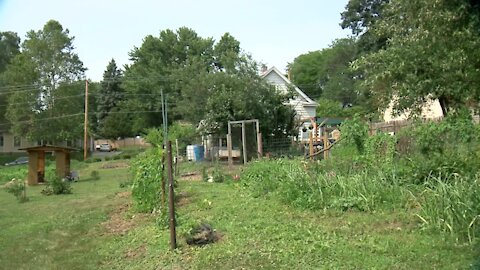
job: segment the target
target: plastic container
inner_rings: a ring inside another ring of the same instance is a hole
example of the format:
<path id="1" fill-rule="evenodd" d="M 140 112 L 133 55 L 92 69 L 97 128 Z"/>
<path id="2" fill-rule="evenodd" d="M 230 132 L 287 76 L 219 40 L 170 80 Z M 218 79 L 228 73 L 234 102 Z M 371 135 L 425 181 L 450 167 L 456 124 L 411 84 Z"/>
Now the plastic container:
<path id="1" fill-rule="evenodd" d="M 194 155 L 194 161 L 200 161 L 204 159 L 204 149 L 203 145 L 194 145 L 193 149 Z"/>
<path id="2" fill-rule="evenodd" d="M 186 149 L 186 152 L 187 160 L 192 161 L 196 160 L 195 159 L 195 155 L 194 150 L 195 145 L 188 145 Z"/>

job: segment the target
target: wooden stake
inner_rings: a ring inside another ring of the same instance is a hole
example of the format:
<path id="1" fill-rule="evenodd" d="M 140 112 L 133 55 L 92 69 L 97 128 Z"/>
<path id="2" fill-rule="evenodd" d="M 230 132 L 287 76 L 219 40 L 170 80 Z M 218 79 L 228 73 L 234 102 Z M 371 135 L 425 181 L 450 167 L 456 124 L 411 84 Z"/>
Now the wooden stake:
<path id="1" fill-rule="evenodd" d="M 87 137 L 88 137 L 87 133 L 88 115 L 88 80 L 86 80 L 85 83 L 85 104 L 84 123 L 84 162 L 87 158 Z"/>
<path id="2" fill-rule="evenodd" d="M 245 121 L 243 121 L 242 124 L 242 141 L 243 153 L 244 165 L 248 164 L 247 163 L 247 153 L 246 138 Z"/>
<path id="3" fill-rule="evenodd" d="M 168 164 L 167 171 L 168 169 L 169 191 L 169 211 L 170 239 L 170 245 L 172 250 L 176 249 L 177 246 L 176 243 L 175 210 L 174 197 L 174 190 L 172 160 L 172 154 L 171 141 L 168 141 L 167 146 Z"/>
<path id="4" fill-rule="evenodd" d="M 309 155 L 311 160 L 313 160 L 314 149 L 313 144 L 313 135 L 311 131 L 309 134 Z"/>
<path id="5" fill-rule="evenodd" d="M 330 152 L 326 149 L 328 149 L 328 133 L 326 129 L 327 128 L 323 128 L 323 148 L 326 150 L 322 153 L 324 154 L 324 160 L 327 160 L 328 158 L 328 152 Z"/>

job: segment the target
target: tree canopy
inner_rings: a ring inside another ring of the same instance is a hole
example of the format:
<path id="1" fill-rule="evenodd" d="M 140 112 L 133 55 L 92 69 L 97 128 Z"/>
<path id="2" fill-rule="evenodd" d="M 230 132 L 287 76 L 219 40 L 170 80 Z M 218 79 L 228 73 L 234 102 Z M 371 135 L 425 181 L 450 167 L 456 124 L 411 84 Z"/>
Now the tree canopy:
<path id="1" fill-rule="evenodd" d="M 23 135 L 32 140 L 42 140 L 51 141 L 78 138 L 79 133 L 78 123 L 81 118 L 80 114 L 83 110 L 83 85 L 75 82 L 84 78 L 85 69 L 77 54 L 73 52 L 73 37 L 70 37 L 68 29 L 64 30 L 59 22 L 52 20 L 46 23 L 42 30 L 28 32 L 26 38 L 21 45 L 21 52 L 12 59 L 2 76 L 5 84 L 14 89 L 9 96 L 6 117 L 11 124 L 11 128 L 14 134 Z"/>
<path id="2" fill-rule="evenodd" d="M 211 38 L 199 37 L 194 30 L 183 27 L 175 31 L 169 30 L 161 31 L 159 37 L 147 36 L 139 48 L 134 48 L 130 54 L 133 63 L 126 67 L 122 86 L 130 98 L 123 104 L 123 110 L 147 112 L 135 116 L 132 124 L 133 132 L 141 132 L 147 128 L 160 126 L 162 121 L 161 114 L 160 93 L 163 92 L 167 100 L 169 122 L 181 120 L 197 124 L 201 121 L 205 132 L 226 133 L 227 121 L 254 118 L 260 119 L 264 135 L 273 135 L 290 134 L 293 127 L 293 110 L 283 104 L 289 97 L 279 93 L 259 77 L 256 63 L 247 55 L 241 52 L 240 42 L 226 32 L 217 43 Z"/>
<path id="3" fill-rule="evenodd" d="M 385 49 L 366 55 L 355 62 L 355 68 L 365 76 L 362 86 L 374 92 L 379 107 L 385 107 L 391 100 L 395 100 L 394 109 L 398 113 L 408 110 L 419 112 L 424 102 L 429 98 L 438 99 L 445 114 L 452 110 L 469 105 L 478 106 L 480 94 L 478 86 L 480 81 L 480 58 L 479 51 L 480 41 L 478 8 L 466 0 L 458 1 L 436 0 L 432 1 L 420 0 L 415 1 L 395 0 L 386 5 L 384 17 L 371 29 L 376 36 L 391 36 Z"/>

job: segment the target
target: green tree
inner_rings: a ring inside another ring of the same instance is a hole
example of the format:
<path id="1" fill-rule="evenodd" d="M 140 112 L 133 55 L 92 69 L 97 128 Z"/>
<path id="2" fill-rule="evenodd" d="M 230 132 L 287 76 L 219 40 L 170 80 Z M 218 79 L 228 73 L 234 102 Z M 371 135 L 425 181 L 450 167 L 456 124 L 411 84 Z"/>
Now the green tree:
<path id="1" fill-rule="evenodd" d="M 306 91 L 307 95 L 316 98 L 321 96 L 328 99 L 341 102 L 343 106 L 349 106 L 360 103 L 361 93 L 356 90 L 356 85 L 357 73 L 352 71 L 350 68 L 351 63 L 356 59 L 357 55 L 356 41 L 353 39 L 340 39 L 333 42 L 333 44 L 328 48 L 302 55 L 296 58 L 290 66 L 290 70 L 293 82 Z"/>
<path id="2" fill-rule="evenodd" d="M 364 74 L 363 87 L 374 92 L 378 106 L 385 108 L 391 100 L 395 100 L 394 109 L 397 114 L 411 109 L 413 115 L 418 114 L 427 98 L 438 98 L 445 114 L 454 109 L 470 104 L 477 106 L 480 94 L 478 86 L 480 81 L 480 53 L 478 49 L 480 45 L 478 9 L 473 8 L 468 0 L 457 1 L 437 0 L 431 1 L 421 0 L 413 1 L 400 0 L 392 2 L 385 7 L 385 15 L 375 26 L 372 30 L 377 36 L 391 36 L 388 45 L 385 49 L 364 56 L 355 63 L 355 68 Z"/>
<path id="3" fill-rule="evenodd" d="M 340 24 L 343 29 L 349 28 L 357 39 L 359 52 L 363 53 L 367 53 L 379 50 L 385 46 L 389 36 L 379 35 L 372 34 L 371 29 L 383 18 L 385 6 L 391 1 L 389 0 L 349 0 L 344 12 L 341 13 L 342 22 Z"/>
<path id="4" fill-rule="evenodd" d="M 11 129 L 14 134 L 25 136 L 32 140 L 47 140 L 51 141 L 67 139 L 77 137 L 76 130 L 77 122 L 68 117 L 73 114 L 80 114 L 84 110 L 77 110 L 77 106 L 69 107 L 64 105 L 62 109 L 58 109 L 70 98 L 77 99 L 83 92 L 83 86 L 75 86 L 74 82 L 84 78 L 85 67 L 73 50 L 73 37 L 69 37 L 69 31 L 63 28 L 59 22 L 52 20 L 46 23 L 42 30 L 28 32 L 26 40 L 22 44 L 22 52 L 13 58 L 3 75 L 4 81 L 8 86 L 13 87 L 23 85 L 29 85 L 11 94 L 6 114 L 7 118 L 12 125 Z M 57 125 L 46 130 L 46 123 L 52 123 L 54 118 Z"/>
<path id="5" fill-rule="evenodd" d="M 4 72 L 11 61 L 20 51 L 20 39 L 17 34 L 18 33 L 12 32 L 0 32 L 0 73 Z"/>
<path id="6" fill-rule="evenodd" d="M 19 47 L 20 39 L 16 33 L 12 32 L 0 32 L 0 131 L 8 130 L 9 126 L 5 117 L 7 105 L 7 101 L 12 90 L 16 90 L 13 88 L 6 86 L 3 77 L 2 79 L 2 74 L 15 56 L 20 53 Z"/>
<path id="7" fill-rule="evenodd" d="M 120 120 L 124 120 L 129 117 L 115 115 L 111 116 L 109 113 L 116 108 L 117 114 L 120 110 L 117 108 L 124 99 L 124 92 L 121 86 L 122 72 L 117 66 L 113 58 L 109 63 L 103 75 L 103 79 L 101 83 L 101 87 L 96 96 L 96 105 L 97 111 L 96 115 L 97 119 L 97 125 L 98 135 L 105 137 L 111 138 L 124 137 L 120 135 L 125 135 L 126 131 L 122 124 L 118 134 L 113 130 L 111 129 L 116 121 Z M 109 122 L 108 126 L 105 122 Z M 131 122 L 126 123 L 127 125 Z"/>
<path id="8" fill-rule="evenodd" d="M 130 53 L 133 64 L 126 67 L 124 87 L 129 96 L 134 97 L 127 102 L 126 107 L 130 110 L 145 111 L 150 113 L 135 114 L 133 126 L 134 131 L 141 131 L 145 128 L 162 125 L 160 94 L 161 90 L 168 98 L 169 104 L 168 113 L 170 121 L 182 118 L 181 112 L 184 108 L 179 108 L 177 102 L 181 96 L 181 87 L 186 83 L 175 79 L 179 77 L 190 80 L 189 76 L 183 76 L 181 70 L 190 69 L 193 73 L 188 75 L 195 77 L 196 72 L 210 72 L 214 67 L 213 48 L 214 41 L 210 38 L 203 38 L 190 28 L 182 27 L 175 32 L 170 30 L 161 31 L 159 37 L 147 36 L 141 47 L 133 49 Z M 192 71 L 192 66 L 199 69 Z"/>

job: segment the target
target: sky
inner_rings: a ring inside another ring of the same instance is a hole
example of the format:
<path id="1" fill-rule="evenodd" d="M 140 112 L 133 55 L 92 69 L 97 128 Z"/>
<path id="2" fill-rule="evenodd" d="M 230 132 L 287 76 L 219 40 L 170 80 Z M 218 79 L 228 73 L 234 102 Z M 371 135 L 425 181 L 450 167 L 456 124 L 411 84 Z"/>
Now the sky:
<path id="1" fill-rule="evenodd" d="M 0 31 L 15 31 L 23 40 L 28 31 L 42 29 L 46 22 L 51 19 L 57 20 L 75 37 L 74 41 L 75 51 L 88 69 L 86 73 L 88 79 L 100 81 L 109 61 L 113 58 L 119 66 L 130 63 L 128 53 L 135 47 L 141 47 L 143 38 L 149 35 L 158 36 L 160 31 L 168 29 L 175 30 L 183 26 L 191 28 L 204 38 L 211 37 L 218 41 L 224 33 L 228 32 L 239 41 L 242 49 L 252 55 L 253 59 L 270 67 L 275 66 L 280 70 L 285 70 L 287 65 L 300 55 L 328 47 L 334 39 L 347 37 L 350 33 L 339 26 L 341 19 L 340 15 L 349 0 L 298 0 L 294 1 L 276 0 L 245 0 L 241 1 L 217 0 L 99 0 L 66 1 L 62 0 L 0 0 Z"/>

